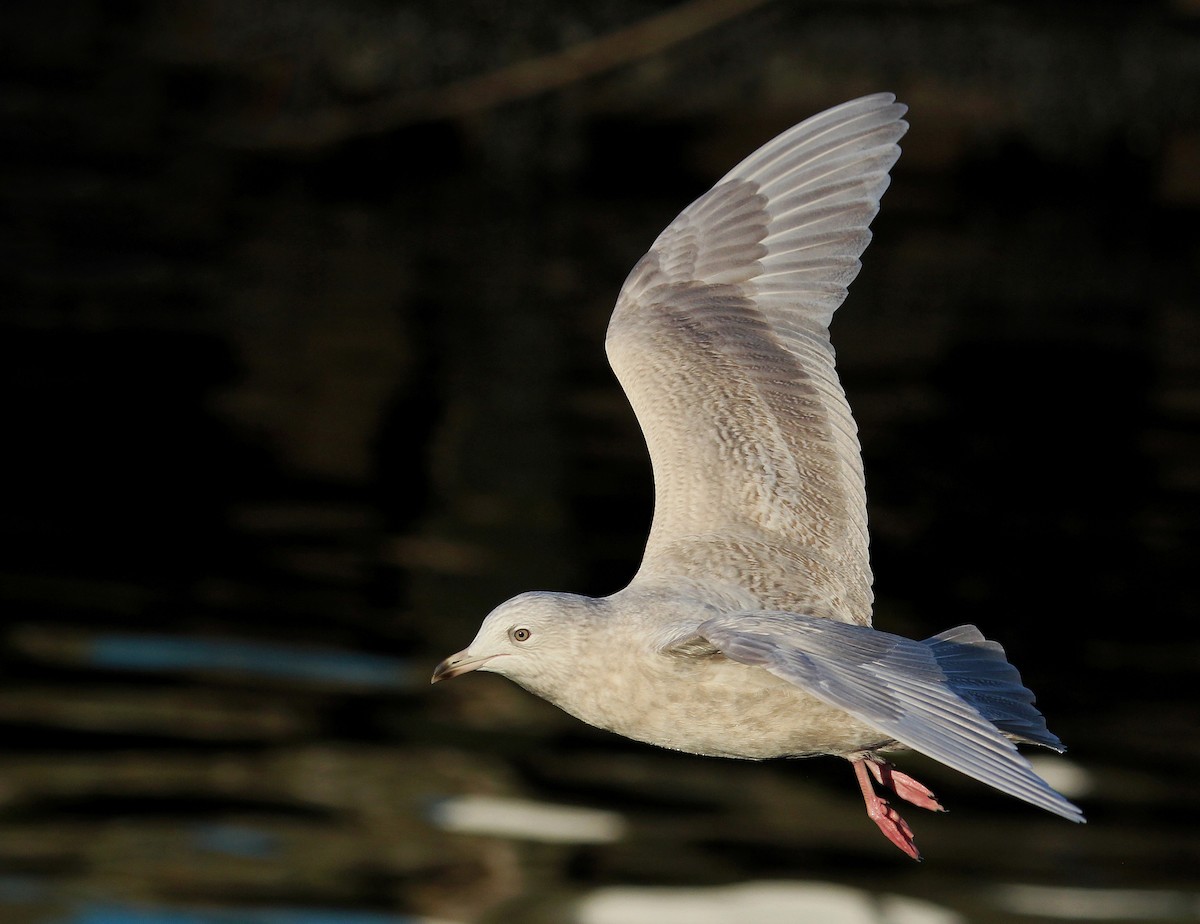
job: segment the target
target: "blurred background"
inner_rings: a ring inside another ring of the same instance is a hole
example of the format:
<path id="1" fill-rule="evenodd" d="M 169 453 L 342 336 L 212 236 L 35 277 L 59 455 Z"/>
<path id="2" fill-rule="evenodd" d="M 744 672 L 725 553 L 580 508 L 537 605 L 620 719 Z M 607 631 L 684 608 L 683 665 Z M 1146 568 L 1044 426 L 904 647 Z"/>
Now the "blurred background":
<path id="1" fill-rule="evenodd" d="M 44 0 L 0 5 L 0 346 L 7 479 L 0 539 L 0 921 L 75 924 L 389 924 L 408 921 L 621 924 L 757 920 L 893 924 L 1200 920 L 1200 795 L 1195 576 L 1200 486 L 1200 7 L 1196 0 L 1072 3 L 725 0 L 510 2 Z M 761 142 L 824 107 L 882 89 L 909 103 L 911 126 L 859 277 L 832 330 L 865 451 L 879 627 L 919 638 L 967 621 L 1003 643 L 1070 753 L 1037 766 L 1087 810 L 1089 825 L 1073 826 L 914 756 L 900 764 L 935 789 L 951 814 L 906 813 L 927 860 L 914 865 L 878 835 L 844 761 L 741 763 L 670 754 L 585 727 L 498 677 L 476 675 L 430 689 L 432 666 L 467 643 L 489 608 L 521 589 L 613 593 L 634 573 L 649 521 L 653 488 L 637 425 L 603 359 L 603 330 L 625 273 L 679 210 Z"/>

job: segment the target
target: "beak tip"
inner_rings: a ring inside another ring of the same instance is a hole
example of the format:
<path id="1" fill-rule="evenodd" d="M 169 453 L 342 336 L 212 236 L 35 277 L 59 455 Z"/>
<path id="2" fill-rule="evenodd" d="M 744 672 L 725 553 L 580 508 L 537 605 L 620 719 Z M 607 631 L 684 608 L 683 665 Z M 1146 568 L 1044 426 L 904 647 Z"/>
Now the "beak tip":
<path id="1" fill-rule="evenodd" d="M 444 660 L 435 667 L 430 681 L 431 685 L 447 680 L 478 669 L 495 656 L 471 657 L 467 649 Z"/>
<path id="2" fill-rule="evenodd" d="M 439 663 L 435 668 L 430 680 L 431 685 L 436 684 L 444 680 L 451 679 L 476 668 L 478 665 L 468 660 L 465 650 L 450 656 Z"/>

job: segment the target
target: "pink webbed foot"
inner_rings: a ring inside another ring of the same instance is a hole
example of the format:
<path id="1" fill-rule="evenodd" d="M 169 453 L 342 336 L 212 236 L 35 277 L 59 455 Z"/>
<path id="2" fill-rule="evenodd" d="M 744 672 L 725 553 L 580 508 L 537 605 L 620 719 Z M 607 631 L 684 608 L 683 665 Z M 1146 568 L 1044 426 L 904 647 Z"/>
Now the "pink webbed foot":
<path id="1" fill-rule="evenodd" d="M 863 760 L 878 783 L 891 789 L 901 798 L 921 808 L 933 811 L 946 811 L 928 788 L 911 777 L 897 770 L 888 762 L 878 758 L 869 757 Z"/>
<path id="2" fill-rule="evenodd" d="M 875 792 L 867 770 L 880 784 L 892 789 L 898 796 L 915 805 L 931 810 L 940 811 L 944 810 L 928 789 L 907 775 L 894 770 L 889 763 L 871 755 L 865 755 L 852 760 L 863 796 L 869 818 L 874 821 L 888 840 L 913 859 L 920 860 L 920 855 L 915 845 L 912 830 L 895 809 Z"/>

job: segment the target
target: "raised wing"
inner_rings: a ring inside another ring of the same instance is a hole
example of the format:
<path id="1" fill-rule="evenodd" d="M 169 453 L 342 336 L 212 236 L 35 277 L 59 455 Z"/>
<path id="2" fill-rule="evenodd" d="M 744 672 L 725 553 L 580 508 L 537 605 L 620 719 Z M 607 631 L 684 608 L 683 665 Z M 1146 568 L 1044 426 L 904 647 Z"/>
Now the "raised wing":
<path id="1" fill-rule="evenodd" d="M 1023 738 L 1061 751 L 1062 747 L 1032 705 L 1032 697 L 997 645 L 988 653 L 987 644 L 973 627 L 961 627 L 923 643 L 864 627 L 790 613 L 735 613 L 716 617 L 701 624 L 697 633 L 733 660 L 762 667 L 911 748 L 1010 795 L 1074 821 L 1083 821 L 1082 812 L 1040 778 L 1010 740 L 953 688 L 955 681 L 945 670 L 934 650 L 940 647 L 952 674 L 958 675 L 958 662 L 974 665 L 962 675 L 973 685 L 991 684 L 991 689 L 977 693 L 1003 718 L 998 722 Z"/>
<path id="2" fill-rule="evenodd" d="M 654 469 L 657 507 L 637 583 L 671 575 L 733 583 L 753 593 L 761 606 L 804 610 L 862 624 L 870 622 L 871 589 L 863 475 L 855 425 L 835 370 L 827 326 L 854 276 L 903 134 L 905 108 L 886 93 L 846 103 L 798 124 L 750 156 L 688 208 L 658 238 L 626 280 L 607 332 L 607 354 L 642 426 Z"/>

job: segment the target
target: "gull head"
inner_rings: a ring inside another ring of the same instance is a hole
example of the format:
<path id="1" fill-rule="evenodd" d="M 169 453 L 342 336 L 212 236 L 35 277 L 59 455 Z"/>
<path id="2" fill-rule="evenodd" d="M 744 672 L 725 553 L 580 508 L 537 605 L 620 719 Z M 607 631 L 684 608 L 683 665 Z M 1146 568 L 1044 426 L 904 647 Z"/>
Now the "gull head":
<path id="1" fill-rule="evenodd" d="M 575 676 L 579 653 L 584 649 L 602 601 L 570 594 L 529 592 L 510 599 L 492 611 L 484 620 L 469 647 L 444 660 L 434 669 L 431 684 L 476 670 L 498 673 L 539 695 L 549 699 Z"/>

